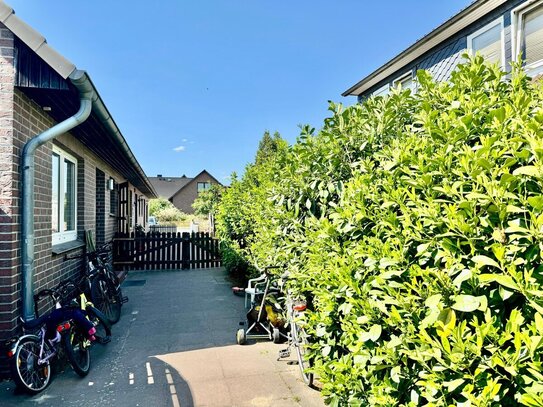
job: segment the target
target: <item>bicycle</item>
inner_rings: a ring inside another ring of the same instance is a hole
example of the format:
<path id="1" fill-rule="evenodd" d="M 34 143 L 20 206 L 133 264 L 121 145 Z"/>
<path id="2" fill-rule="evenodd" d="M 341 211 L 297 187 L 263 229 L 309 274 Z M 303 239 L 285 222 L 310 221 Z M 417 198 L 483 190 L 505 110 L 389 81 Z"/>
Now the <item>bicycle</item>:
<path id="1" fill-rule="evenodd" d="M 88 284 L 87 278 L 84 276 L 78 283 L 74 282 L 74 280 L 67 279 L 60 282 L 56 287 L 62 287 L 64 300 L 64 304 L 74 308 L 79 308 L 93 324 L 96 330 L 95 336 L 98 343 L 103 344 L 108 344 L 111 340 L 111 325 L 105 315 L 95 307 L 93 303 L 88 298 L 88 294 L 84 291 Z M 35 309 L 36 315 L 39 315 L 38 308 L 39 294 L 35 296 Z"/>
<path id="2" fill-rule="evenodd" d="M 41 297 L 50 296 L 55 304 L 55 309 L 31 321 L 23 321 L 23 335 L 18 338 L 13 338 L 8 345 L 8 354 L 13 379 L 18 387 L 31 394 L 37 394 L 46 388 L 50 382 L 51 376 L 51 361 L 55 358 L 65 354 L 75 372 L 82 377 L 86 376 L 90 369 L 90 347 L 92 336 L 95 330 L 92 322 L 86 318 L 85 314 L 75 306 L 63 306 L 61 301 L 66 298 L 67 286 L 64 282 L 55 288 L 42 290 L 34 296 L 36 310 Z M 25 331 L 36 332 L 27 335 Z"/>
<path id="3" fill-rule="evenodd" d="M 296 352 L 297 359 L 303 381 L 310 388 L 313 384 L 314 376 L 311 370 L 311 360 L 305 357 L 309 346 L 309 336 L 305 330 L 302 322 L 304 319 L 304 314 L 307 308 L 307 303 L 305 299 L 298 297 L 294 297 L 291 290 L 287 288 L 285 303 L 287 324 L 290 329 L 287 338 L 288 348 L 280 350 L 278 360 L 286 358 L 290 356 L 293 346 Z M 280 288 L 284 293 L 289 273 L 287 272 L 282 275 L 279 281 Z"/>
<path id="4" fill-rule="evenodd" d="M 109 253 L 111 242 L 109 242 L 96 249 L 96 250 L 78 255 L 66 256 L 64 260 L 68 260 L 81 258 L 86 259 L 86 266 L 83 275 L 82 282 L 84 279 L 83 290 L 91 300 L 95 307 L 101 311 L 107 318 L 110 324 L 114 324 L 119 321 L 121 314 L 121 310 L 122 304 L 128 301 L 128 298 L 122 295 L 122 291 L 120 285 L 120 281 L 109 265 L 106 259 Z"/>

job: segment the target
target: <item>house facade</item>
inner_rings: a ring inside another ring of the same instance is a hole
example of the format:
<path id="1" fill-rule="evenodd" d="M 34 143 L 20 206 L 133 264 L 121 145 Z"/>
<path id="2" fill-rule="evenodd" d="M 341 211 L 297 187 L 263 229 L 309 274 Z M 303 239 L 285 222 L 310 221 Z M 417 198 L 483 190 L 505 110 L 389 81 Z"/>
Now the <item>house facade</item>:
<path id="1" fill-rule="evenodd" d="M 10 7 L 0 1 L 0 296 L 0 342 L 16 333 L 20 324 L 19 317 L 33 319 L 32 294 L 80 272 L 84 264 L 81 260 L 64 261 L 65 255 L 81 253 L 85 245 L 85 233 L 90 231 L 97 244 L 109 241 L 117 231 L 133 230 L 136 224 L 145 224 L 147 217 L 147 201 L 156 194 L 86 72 L 78 70 L 73 64 L 50 47 L 42 36 L 16 16 Z"/>
<path id="2" fill-rule="evenodd" d="M 429 71 L 437 81 L 447 81 L 453 70 L 463 59 L 463 54 L 467 52 L 473 54 L 479 51 L 488 61 L 500 64 L 507 73 L 511 70 L 511 62 L 521 59 L 529 76 L 537 76 L 543 73 L 543 0 L 476 0 L 456 15 L 441 25 L 394 58 L 361 80 L 343 93 L 342 96 L 357 96 L 359 101 L 371 96 L 385 95 L 394 87 L 400 86 L 404 89 L 409 88 L 416 90 L 416 71 L 422 69 Z"/>
<path id="3" fill-rule="evenodd" d="M 200 193 L 209 189 L 213 184 L 220 185 L 222 184 L 208 172 L 205 169 L 194 178 L 189 178 L 184 175 L 181 177 L 165 177 L 159 174 L 157 177 L 148 177 L 151 183 L 161 198 L 168 199 L 177 208 L 184 213 L 193 214 L 194 212 L 192 205 Z"/>

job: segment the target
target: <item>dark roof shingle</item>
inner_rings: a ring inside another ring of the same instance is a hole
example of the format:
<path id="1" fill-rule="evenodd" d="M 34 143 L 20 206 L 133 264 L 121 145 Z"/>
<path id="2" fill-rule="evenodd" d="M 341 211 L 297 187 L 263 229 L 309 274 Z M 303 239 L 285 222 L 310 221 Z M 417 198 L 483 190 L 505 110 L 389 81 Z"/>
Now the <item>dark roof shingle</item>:
<path id="1" fill-rule="evenodd" d="M 170 198 L 194 178 L 182 177 L 147 177 L 156 191 L 159 197 L 168 199 Z"/>

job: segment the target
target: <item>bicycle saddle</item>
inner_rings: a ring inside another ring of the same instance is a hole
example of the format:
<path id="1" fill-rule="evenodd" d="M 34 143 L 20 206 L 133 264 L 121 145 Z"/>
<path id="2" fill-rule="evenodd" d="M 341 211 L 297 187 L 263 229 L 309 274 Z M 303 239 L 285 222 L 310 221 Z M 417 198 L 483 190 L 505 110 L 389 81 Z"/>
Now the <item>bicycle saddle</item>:
<path id="1" fill-rule="evenodd" d="M 29 321 L 25 321 L 21 319 L 23 323 L 23 326 L 25 329 L 32 330 L 42 325 L 46 321 L 49 316 L 49 313 L 45 314 L 40 317 Z"/>

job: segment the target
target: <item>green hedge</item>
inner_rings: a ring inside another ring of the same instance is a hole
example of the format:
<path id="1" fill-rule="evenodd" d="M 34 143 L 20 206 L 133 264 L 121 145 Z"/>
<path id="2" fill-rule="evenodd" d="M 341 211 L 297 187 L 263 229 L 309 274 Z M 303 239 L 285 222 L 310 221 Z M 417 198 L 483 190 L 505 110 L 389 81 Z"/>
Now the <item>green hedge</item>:
<path id="1" fill-rule="evenodd" d="M 221 241 L 221 253 L 224 266 L 233 277 L 240 281 L 245 280 L 259 274 L 253 265 L 252 247 L 260 238 L 265 230 L 268 230 L 268 220 L 272 217 L 273 209 L 268 200 L 268 195 L 283 164 L 283 160 L 289 146 L 277 132 L 272 136 L 269 132 L 265 132 L 259 144 L 254 163 L 247 165 L 245 172 L 240 179 L 233 173 L 230 187 L 223 191 L 217 208 L 213 205 L 213 211 L 216 215 L 216 224 L 217 234 Z"/>
<path id="2" fill-rule="evenodd" d="M 543 91 L 516 67 L 510 78 L 478 57 L 456 69 L 448 83 L 435 83 L 427 72 L 418 73 L 418 94 L 401 91 L 345 109 L 331 104 L 332 114 L 316 136 L 307 128 L 282 163 L 284 171 L 263 189 L 268 216 L 265 223 L 258 224 L 249 248 L 252 256 L 262 263 L 286 263 L 295 275 L 295 288 L 313 295 L 314 310 L 308 314 L 308 325 L 315 338 L 312 355 L 315 373 L 320 376 L 326 401 L 331 405 L 412 406 L 488 406 L 543 405 L 543 375 L 540 370 L 543 341 L 543 300 L 541 254 L 543 231 Z"/>

